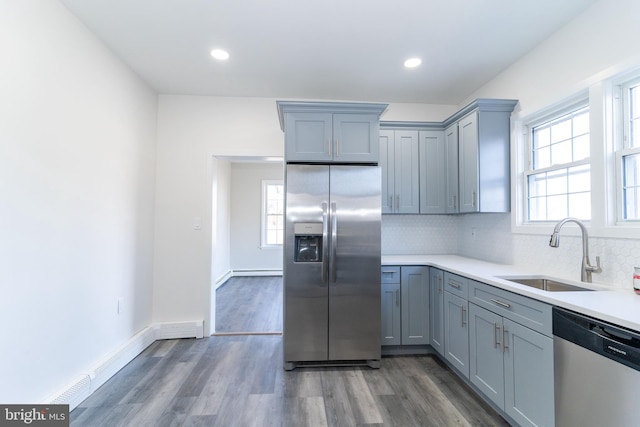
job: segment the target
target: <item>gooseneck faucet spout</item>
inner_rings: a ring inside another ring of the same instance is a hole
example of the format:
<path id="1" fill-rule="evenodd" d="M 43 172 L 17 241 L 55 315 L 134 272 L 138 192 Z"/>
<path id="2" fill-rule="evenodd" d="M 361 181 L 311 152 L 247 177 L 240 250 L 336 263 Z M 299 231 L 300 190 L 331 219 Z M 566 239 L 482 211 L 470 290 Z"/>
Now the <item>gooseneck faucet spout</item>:
<path id="1" fill-rule="evenodd" d="M 569 222 L 573 222 L 579 226 L 581 230 L 583 251 L 581 271 L 581 281 L 591 283 L 592 281 L 592 273 L 600 273 L 602 270 L 600 264 L 600 257 L 596 256 L 596 266 L 592 266 L 589 259 L 588 240 L 588 233 L 586 228 L 582 222 L 578 219 L 569 217 L 562 220 L 557 223 L 554 229 L 549 242 L 549 246 L 556 248 L 559 247 L 560 240 L 559 235 L 560 230 L 565 223 Z"/>

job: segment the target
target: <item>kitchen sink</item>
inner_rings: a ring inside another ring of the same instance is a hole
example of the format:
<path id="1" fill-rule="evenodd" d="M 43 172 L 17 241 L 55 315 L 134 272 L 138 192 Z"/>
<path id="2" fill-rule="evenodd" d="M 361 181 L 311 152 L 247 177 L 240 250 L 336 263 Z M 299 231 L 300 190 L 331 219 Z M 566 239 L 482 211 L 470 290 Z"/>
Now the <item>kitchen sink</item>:
<path id="1" fill-rule="evenodd" d="M 593 291 L 590 289 L 560 281 L 556 279 L 544 276 L 539 276 L 495 276 L 501 279 L 550 292 L 586 291 Z"/>

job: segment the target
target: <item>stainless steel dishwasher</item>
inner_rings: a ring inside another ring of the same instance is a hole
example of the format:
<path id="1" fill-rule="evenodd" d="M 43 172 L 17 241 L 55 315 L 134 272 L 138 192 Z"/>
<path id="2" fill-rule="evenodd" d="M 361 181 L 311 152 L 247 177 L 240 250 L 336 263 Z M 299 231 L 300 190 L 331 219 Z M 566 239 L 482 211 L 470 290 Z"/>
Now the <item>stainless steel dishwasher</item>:
<path id="1" fill-rule="evenodd" d="M 555 391 L 555 418 L 556 426 L 563 427 L 614 426 L 619 427 L 640 425 L 640 413 L 637 409 L 640 405 L 640 334 L 618 326 L 566 310 L 554 307 L 553 313 Z"/>

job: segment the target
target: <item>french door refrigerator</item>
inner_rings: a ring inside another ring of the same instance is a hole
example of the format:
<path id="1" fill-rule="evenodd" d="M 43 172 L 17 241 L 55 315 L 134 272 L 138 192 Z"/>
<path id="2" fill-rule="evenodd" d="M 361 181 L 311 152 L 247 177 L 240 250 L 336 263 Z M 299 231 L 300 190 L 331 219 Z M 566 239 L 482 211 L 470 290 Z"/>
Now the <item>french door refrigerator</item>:
<path id="1" fill-rule="evenodd" d="M 284 315 L 283 348 L 285 369 L 290 370 L 297 366 L 359 364 L 367 364 L 375 369 L 379 367 L 381 354 L 380 329 L 381 319 L 380 284 L 381 232 L 381 172 L 379 166 L 360 166 L 287 164 L 285 171 L 285 228 L 283 281 L 284 285 Z"/>

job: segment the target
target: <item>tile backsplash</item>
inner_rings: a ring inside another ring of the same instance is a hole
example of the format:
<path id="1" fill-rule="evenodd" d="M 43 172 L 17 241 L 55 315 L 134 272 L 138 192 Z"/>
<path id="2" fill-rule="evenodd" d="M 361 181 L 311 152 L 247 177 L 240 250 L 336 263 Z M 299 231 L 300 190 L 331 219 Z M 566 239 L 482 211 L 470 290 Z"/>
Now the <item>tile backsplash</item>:
<path id="1" fill-rule="evenodd" d="M 538 273 L 558 276 L 580 281 L 580 272 L 582 253 L 581 237 L 562 234 L 560 247 L 552 248 L 548 246 L 549 235 L 537 235 L 515 234 L 511 232 L 510 214 L 470 214 L 457 216 L 437 215 L 383 215 L 382 226 L 382 253 L 386 255 L 407 254 L 455 254 L 502 264 L 513 264 Z M 589 237 L 591 263 L 595 264 L 595 257 L 600 256 L 603 273 L 593 275 L 593 281 L 619 288 L 631 288 L 632 282 L 633 266 L 640 266 L 640 239 L 603 238 Z"/>

